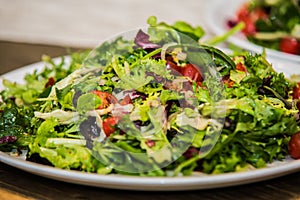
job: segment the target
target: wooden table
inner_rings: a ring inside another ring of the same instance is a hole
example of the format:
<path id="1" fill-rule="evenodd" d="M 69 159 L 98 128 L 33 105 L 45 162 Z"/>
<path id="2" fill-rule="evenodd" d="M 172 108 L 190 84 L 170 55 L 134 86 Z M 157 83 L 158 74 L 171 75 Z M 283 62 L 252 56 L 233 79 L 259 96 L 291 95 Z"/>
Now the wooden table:
<path id="1" fill-rule="evenodd" d="M 214 189 L 177 192 L 154 192 L 134 191 L 116 190 L 92 187 L 67 183 L 45 178 L 28 173 L 2 163 L 0 163 L 0 200 L 46 199 L 76 199 L 80 200 L 87 199 L 105 199 L 109 200 L 120 199 L 131 199 L 129 200 L 141 199 L 145 200 L 150 199 L 160 200 L 167 199 L 175 200 L 182 199 L 188 200 L 201 199 L 221 200 L 230 199 L 262 199 L 271 200 L 300 199 L 300 172 L 266 181 L 250 184 L 224 188 Z M 39 61 L 42 54 L 47 54 L 51 56 L 65 55 L 67 50 L 63 47 L 36 45 L 2 42 L 0 42 L 0 74 L 33 62 Z"/>

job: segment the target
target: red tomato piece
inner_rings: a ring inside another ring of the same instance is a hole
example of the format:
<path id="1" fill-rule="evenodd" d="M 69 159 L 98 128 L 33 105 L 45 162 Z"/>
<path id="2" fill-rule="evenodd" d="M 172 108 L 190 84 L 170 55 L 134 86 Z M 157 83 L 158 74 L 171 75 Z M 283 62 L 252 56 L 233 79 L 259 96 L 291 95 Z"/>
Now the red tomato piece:
<path id="1" fill-rule="evenodd" d="M 49 81 L 45 84 L 45 88 L 47 88 L 54 85 L 55 83 L 55 81 L 53 77 L 51 77 L 47 80 Z"/>
<path id="2" fill-rule="evenodd" d="M 202 73 L 198 67 L 192 64 L 186 64 L 183 68 L 181 72 L 183 76 L 189 77 L 192 80 L 198 82 L 202 82 L 203 80 Z"/>
<path id="3" fill-rule="evenodd" d="M 299 41 L 295 38 L 289 37 L 285 37 L 280 40 L 280 44 L 279 45 L 280 51 L 287 53 L 294 54 L 300 54 L 300 41 Z"/>
<path id="4" fill-rule="evenodd" d="M 102 127 L 104 132 L 107 137 L 111 135 L 114 131 L 115 133 L 116 128 L 117 127 L 115 127 L 118 121 L 118 119 L 114 117 L 110 117 L 105 119 L 104 119 L 102 123 Z"/>
<path id="5" fill-rule="evenodd" d="M 222 77 L 222 80 L 223 84 L 227 85 L 228 88 L 232 88 L 234 84 L 234 83 L 231 79 L 230 81 L 229 75 Z"/>
<path id="6" fill-rule="evenodd" d="M 237 63 L 239 64 L 236 64 L 236 70 L 244 72 L 247 72 L 247 69 L 245 65 L 241 63 Z"/>
<path id="7" fill-rule="evenodd" d="M 176 75 L 181 72 L 181 67 L 174 63 L 174 62 L 167 60 L 167 62 L 166 60 L 167 64 L 166 68 L 169 70 L 171 70 L 172 73 Z"/>
<path id="8" fill-rule="evenodd" d="M 144 143 L 146 143 L 148 147 L 152 147 L 155 146 L 155 141 L 151 140 L 149 140 Z"/>
<path id="9" fill-rule="evenodd" d="M 292 93 L 293 99 L 300 99 L 300 83 L 297 83 L 297 86 L 294 86 L 293 89 L 293 95 Z"/>
<path id="10" fill-rule="evenodd" d="M 289 140 L 288 148 L 290 156 L 295 159 L 300 159 L 300 132 L 298 132 L 292 136 L 290 142 Z"/>
<path id="11" fill-rule="evenodd" d="M 100 106 L 99 105 L 98 109 L 102 109 L 108 106 L 110 106 L 108 105 L 112 103 L 116 103 L 119 101 L 111 94 L 106 92 L 95 90 L 91 92 L 96 95 L 100 98 L 102 102 Z"/>

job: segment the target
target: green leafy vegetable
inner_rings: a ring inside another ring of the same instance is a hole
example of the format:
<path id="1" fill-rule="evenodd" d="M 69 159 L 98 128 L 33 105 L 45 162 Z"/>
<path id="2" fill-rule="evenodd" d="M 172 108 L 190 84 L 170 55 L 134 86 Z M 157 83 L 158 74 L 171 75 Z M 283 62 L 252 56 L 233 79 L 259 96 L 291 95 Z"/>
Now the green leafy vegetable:
<path id="1" fill-rule="evenodd" d="M 104 43 L 93 51 L 72 54 L 70 62 L 64 59 L 58 62 L 44 56 L 47 67 L 40 72 L 36 71 L 25 76 L 25 84 L 18 84 L 4 79 L 5 90 L 1 91 L 0 116 L 0 151 L 28 149 L 27 159 L 38 162 L 42 160 L 55 167 L 104 174 L 121 174 L 145 176 L 165 176 L 188 175 L 197 172 L 212 174 L 241 171 L 264 167 L 275 160 L 281 160 L 288 156 L 288 143 L 292 135 L 299 130 L 297 100 L 293 99 L 294 83 L 286 79 L 282 73 L 276 73 L 264 55 L 239 52 L 230 55 L 214 47 L 202 44 L 200 40 L 204 33 L 201 27 L 193 27 L 188 23 L 179 21 L 171 25 L 162 22 L 158 23 L 155 17 L 148 18 L 149 29 L 144 33 L 141 29 L 133 40 L 120 37 Z M 227 37 L 231 32 L 224 36 L 209 41 L 215 43 Z"/>

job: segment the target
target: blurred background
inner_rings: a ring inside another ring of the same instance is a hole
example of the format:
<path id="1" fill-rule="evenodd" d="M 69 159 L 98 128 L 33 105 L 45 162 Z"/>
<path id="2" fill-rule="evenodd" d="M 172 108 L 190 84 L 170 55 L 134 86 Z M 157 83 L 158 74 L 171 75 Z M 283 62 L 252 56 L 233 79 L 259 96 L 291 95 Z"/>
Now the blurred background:
<path id="1" fill-rule="evenodd" d="M 164 21 L 171 23 L 177 20 L 183 20 L 188 22 L 193 25 L 199 25 L 204 26 L 203 19 L 201 19 L 201 14 L 205 9 L 206 0 L 187 0 L 183 1 L 161 0 L 142 1 L 130 0 L 28 0 L 24 1 L 20 0 L 0 0 L 0 74 L 29 63 L 39 61 L 42 54 L 47 54 L 54 57 L 60 55 L 67 54 L 67 49 L 74 51 L 81 49 L 92 49 L 102 41 L 118 33 L 141 27 L 147 26 L 147 18 L 152 15 L 156 15 L 159 21 Z"/>

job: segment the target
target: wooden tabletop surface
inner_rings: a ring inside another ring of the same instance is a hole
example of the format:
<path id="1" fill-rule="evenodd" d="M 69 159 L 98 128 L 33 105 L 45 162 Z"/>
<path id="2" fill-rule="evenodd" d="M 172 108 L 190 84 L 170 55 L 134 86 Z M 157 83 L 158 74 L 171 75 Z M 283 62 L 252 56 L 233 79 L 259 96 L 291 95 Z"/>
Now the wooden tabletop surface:
<path id="1" fill-rule="evenodd" d="M 169 199 L 176 200 L 183 199 L 187 200 L 202 199 L 220 200 L 231 199 L 260 199 L 271 200 L 300 199 L 300 171 L 295 173 L 265 181 L 249 184 L 223 188 L 203 190 L 184 191 L 172 192 L 154 192 L 117 190 L 85 186 L 74 184 L 66 183 L 34 175 L 4 164 L 0 162 L 0 200 L 48 199 L 53 199 L 57 200 L 62 199 L 82 200 L 89 199 L 105 199 L 109 200 L 120 199 L 125 199 L 136 200 L 141 199 L 146 200 L 150 199 L 161 200 Z M 26 44 L 2 42 L 0 40 L 0 74 L 4 73 L 17 68 L 40 60 L 41 54 L 47 54 L 51 56 L 66 55 L 66 48 L 62 47 Z"/>

